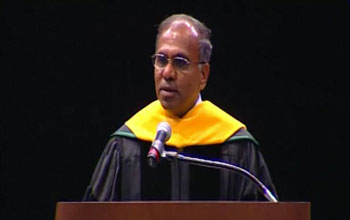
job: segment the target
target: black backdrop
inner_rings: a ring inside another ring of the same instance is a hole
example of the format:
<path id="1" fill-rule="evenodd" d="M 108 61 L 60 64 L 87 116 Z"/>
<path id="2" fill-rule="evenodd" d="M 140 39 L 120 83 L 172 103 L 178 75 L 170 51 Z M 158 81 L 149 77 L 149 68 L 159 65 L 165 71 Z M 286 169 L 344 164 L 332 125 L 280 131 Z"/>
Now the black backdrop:
<path id="1" fill-rule="evenodd" d="M 152 1 L 148 3 L 108 1 L 44 1 L 27 3 L 1 2 L 1 160 L 1 219 L 54 219 L 56 201 L 80 201 L 98 158 L 110 134 L 132 115 L 155 98 L 150 56 L 153 52 L 157 24 L 168 15 L 175 13 L 188 13 L 203 21 L 211 28 L 214 47 L 210 80 L 202 97 L 210 100 L 245 123 L 261 144 L 262 151 L 269 166 L 281 201 L 311 201 L 313 219 L 335 219 L 343 216 L 349 193 L 349 166 L 346 160 L 348 142 L 346 137 L 345 108 L 348 100 L 345 93 L 346 77 L 349 72 L 349 4 L 346 0 L 336 3 L 314 3 L 302 1 L 276 2 L 271 1 L 237 0 L 206 3 L 202 1 Z"/>

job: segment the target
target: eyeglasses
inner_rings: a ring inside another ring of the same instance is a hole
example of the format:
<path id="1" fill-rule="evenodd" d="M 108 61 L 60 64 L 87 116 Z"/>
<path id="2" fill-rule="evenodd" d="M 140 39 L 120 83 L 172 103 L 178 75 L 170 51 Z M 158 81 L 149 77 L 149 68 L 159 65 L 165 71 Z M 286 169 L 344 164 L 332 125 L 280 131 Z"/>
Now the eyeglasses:
<path id="1" fill-rule="evenodd" d="M 170 60 L 172 65 L 176 70 L 177 70 L 181 72 L 185 72 L 188 70 L 191 63 L 198 64 L 203 64 L 207 62 L 192 62 L 190 61 L 186 58 L 179 56 L 177 56 L 170 58 L 163 54 L 155 54 L 151 57 L 154 66 L 160 68 L 165 68 L 168 64 Z"/>

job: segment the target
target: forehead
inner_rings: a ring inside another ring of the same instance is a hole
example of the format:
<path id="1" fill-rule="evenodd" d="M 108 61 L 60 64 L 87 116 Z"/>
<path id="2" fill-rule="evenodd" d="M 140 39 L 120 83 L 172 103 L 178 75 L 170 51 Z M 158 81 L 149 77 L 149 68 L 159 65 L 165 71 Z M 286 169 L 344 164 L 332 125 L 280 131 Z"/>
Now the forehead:
<path id="1" fill-rule="evenodd" d="M 157 51 L 166 50 L 183 50 L 180 52 L 194 53 L 198 53 L 199 49 L 198 38 L 198 33 L 194 27 L 190 22 L 182 20 L 172 22 L 161 34 L 160 32 L 159 38 L 157 44 Z"/>
<path id="2" fill-rule="evenodd" d="M 185 30 L 189 32 L 188 34 L 192 35 L 194 37 L 198 38 L 199 35 L 193 24 L 192 25 L 189 21 L 183 20 L 174 20 L 163 32 L 163 34 L 171 34 L 171 32 L 177 30 L 177 29 L 181 29 Z"/>

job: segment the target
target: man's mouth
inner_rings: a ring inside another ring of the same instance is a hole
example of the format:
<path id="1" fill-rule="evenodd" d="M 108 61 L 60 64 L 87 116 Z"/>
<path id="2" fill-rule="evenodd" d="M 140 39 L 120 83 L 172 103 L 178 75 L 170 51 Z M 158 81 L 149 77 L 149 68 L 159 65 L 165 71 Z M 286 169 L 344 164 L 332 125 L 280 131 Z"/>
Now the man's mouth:
<path id="1" fill-rule="evenodd" d="M 161 87 L 159 90 L 160 95 L 164 96 L 165 97 L 170 97 L 174 96 L 177 92 L 177 90 L 173 88 L 169 87 Z"/>

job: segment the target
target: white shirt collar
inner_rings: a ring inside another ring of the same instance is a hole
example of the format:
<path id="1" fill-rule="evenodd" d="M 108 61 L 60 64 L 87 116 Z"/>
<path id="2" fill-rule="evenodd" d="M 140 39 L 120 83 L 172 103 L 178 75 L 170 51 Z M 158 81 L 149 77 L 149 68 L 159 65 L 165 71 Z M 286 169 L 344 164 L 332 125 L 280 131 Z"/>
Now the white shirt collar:
<path id="1" fill-rule="evenodd" d="M 202 102 L 201 93 L 200 95 L 200 92 L 197 100 L 195 104 L 195 106 Z"/>

